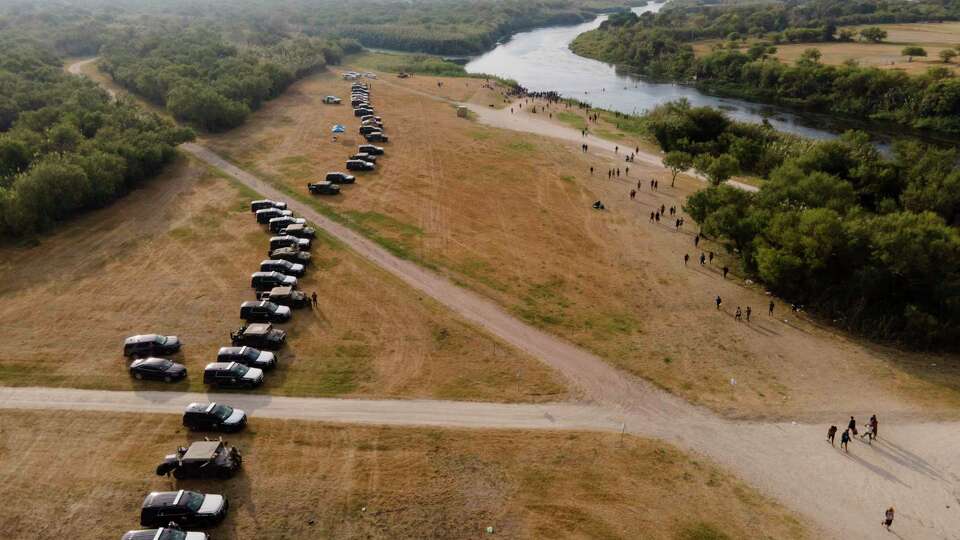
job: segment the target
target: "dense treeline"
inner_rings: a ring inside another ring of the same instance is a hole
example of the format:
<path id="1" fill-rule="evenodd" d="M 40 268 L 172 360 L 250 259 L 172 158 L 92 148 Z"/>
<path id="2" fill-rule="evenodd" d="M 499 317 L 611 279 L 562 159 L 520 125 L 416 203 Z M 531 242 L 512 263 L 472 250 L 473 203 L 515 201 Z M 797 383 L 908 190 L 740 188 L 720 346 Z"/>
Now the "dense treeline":
<path id="1" fill-rule="evenodd" d="M 847 64 L 839 66 L 822 65 L 817 51 L 810 50 L 792 66 L 769 57 L 775 50 L 775 43 L 767 41 L 756 42 L 746 50 L 719 49 L 701 58 L 695 58 L 689 39 L 724 36 L 737 39 L 741 32 L 771 38 L 770 31 L 786 30 L 773 35 L 778 41 L 785 35 L 804 41 L 823 41 L 841 38 L 834 23 L 943 19 L 960 17 L 960 2 L 929 0 L 915 2 L 868 1 L 855 3 L 810 2 L 694 10 L 669 10 L 662 14 L 637 17 L 631 14 L 613 17 L 598 30 L 579 36 L 572 46 L 577 53 L 628 66 L 642 76 L 690 82 L 707 91 L 793 107 L 854 117 L 890 121 L 921 129 L 960 134 L 960 80 L 949 70 L 936 67 L 923 76 L 910 77 L 902 72 Z M 796 28 L 794 24 L 817 25 L 809 28 Z"/>
<path id="2" fill-rule="evenodd" d="M 108 95 L 89 80 L 65 74 L 57 55 L 21 36 L 12 36 L 0 42 L 4 53 L 0 58 L 0 234 L 8 238 L 36 233 L 78 212 L 107 204 L 139 181 L 156 174 L 173 158 L 176 145 L 193 137 L 189 130 L 177 127 L 153 114 L 146 114 L 130 103 L 111 101 Z"/>
<path id="3" fill-rule="evenodd" d="M 241 124 L 252 110 L 256 110 L 265 101 L 276 97 L 295 80 L 330 63 L 338 63 L 344 52 L 337 43 L 317 38 L 292 38 L 269 46 L 241 49 L 226 42 L 206 28 L 193 28 L 180 31 L 155 31 L 142 36 L 118 38 L 102 47 L 100 67 L 118 83 L 153 102 L 167 107 L 175 117 L 213 131 L 228 129 Z"/>
<path id="4" fill-rule="evenodd" d="M 928 147 L 915 142 L 898 142 L 891 160 L 883 157 L 863 133 L 851 132 L 834 141 L 811 141 L 775 133 L 771 128 L 734 123 L 715 110 L 674 103 L 655 110 L 645 118 L 650 131 L 671 158 L 680 154 L 692 155 L 696 167 L 708 175 L 715 160 L 731 162 L 738 169 L 768 177 L 757 194 L 723 184 L 720 176 L 712 186 L 691 196 L 684 205 L 706 236 L 717 239 L 739 256 L 745 271 L 785 298 L 832 319 L 845 328 L 883 339 L 899 339 L 919 347 L 957 348 L 960 323 L 960 174 L 958 150 Z"/>

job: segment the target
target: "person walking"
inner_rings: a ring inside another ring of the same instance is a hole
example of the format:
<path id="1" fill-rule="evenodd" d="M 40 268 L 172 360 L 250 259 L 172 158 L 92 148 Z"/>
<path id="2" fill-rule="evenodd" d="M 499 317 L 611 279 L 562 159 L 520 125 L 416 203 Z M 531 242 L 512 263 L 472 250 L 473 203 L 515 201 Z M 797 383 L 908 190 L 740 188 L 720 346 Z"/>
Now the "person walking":
<path id="1" fill-rule="evenodd" d="M 751 316 L 752 310 L 750 306 L 747 306 L 745 311 L 746 319 L 747 322 L 750 322 L 750 318 Z"/>
<path id="2" fill-rule="evenodd" d="M 827 435 L 827 439 L 831 444 L 831 446 L 835 446 L 835 436 L 838 429 L 836 425 L 831 425 L 828 430 Z"/>
<path id="3" fill-rule="evenodd" d="M 615 153 L 618 153 L 619 151 L 619 147 L 615 145 Z"/>
<path id="4" fill-rule="evenodd" d="M 849 430 L 845 430 L 841 437 L 841 447 L 845 452 L 849 452 L 848 448 L 848 444 L 850 440 Z"/>
<path id="5" fill-rule="evenodd" d="M 697 248 L 700 240 L 700 235 L 699 233 L 695 235 L 694 240 L 694 246 Z"/>
<path id="6" fill-rule="evenodd" d="M 775 305 L 773 301 L 772 300 L 769 302 L 768 309 L 768 316 L 772 316 L 774 311 Z"/>
<path id="7" fill-rule="evenodd" d="M 634 200 L 636 195 L 636 190 L 631 190 L 629 195 L 631 200 Z"/>
<path id="8" fill-rule="evenodd" d="M 848 429 L 853 435 L 857 435 L 858 433 L 856 426 L 856 421 L 855 419 L 852 415 L 848 424 Z"/>
<path id="9" fill-rule="evenodd" d="M 594 168 L 592 165 L 590 168 L 590 174 L 593 175 L 594 173 Z"/>
<path id="10" fill-rule="evenodd" d="M 317 291 L 314 291 L 311 296 L 312 305 L 314 308 L 317 307 L 318 303 L 318 296 L 316 292 Z"/>
<path id="11" fill-rule="evenodd" d="M 873 436 L 872 425 L 868 423 L 864 433 L 860 435 L 861 441 L 866 437 L 868 444 L 872 444 Z"/>
<path id="12" fill-rule="evenodd" d="M 687 266 L 687 264 L 689 260 L 689 254 L 685 254 L 684 257 L 684 266 Z"/>
<path id="13" fill-rule="evenodd" d="M 710 251 L 709 254 L 709 261 L 711 264 L 713 260 L 715 255 L 714 252 Z"/>
<path id="14" fill-rule="evenodd" d="M 625 176 L 629 176 L 630 167 L 625 167 Z"/>
<path id="15" fill-rule="evenodd" d="M 742 314 L 740 306 L 737 306 L 735 313 L 735 320 L 737 321 L 741 321 L 742 319 Z"/>
<path id="16" fill-rule="evenodd" d="M 728 266 L 724 266 L 722 269 L 722 275 L 724 279 L 726 278 L 729 271 L 729 267 Z M 748 315 L 748 319 L 749 321 L 749 317 Z"/>
<path id="17" fill-rule="evenodd" d="M 874 439 L 878 438 L 878 420 L 875 414 L 871 416 L 869 423 L 871 427 L 872 437 Z"/>
<path id="18" fill-rule="evenodd" d="M 715 300 L 716 308 L 718 311 L 721 307 L 722 303 L 722 298 L 718 295 Z"/>
<path id="19" fill-rule="evenodd" d="M 659 225 L 660 219 L 660 214 L 661 213 L 657 212 L 655 214 L 655 220 Z"/>
<path id="20" fill-rule="evenodd" d="M 640 190 L 642 189 L 642 181 L 640 180 L 638 180 L 637 185 L 637 189 Z"/>
<path id="21" fill-rule="evenodd" d="M 894 508 L 892 506 L 886 510 L 884 519 L 882 525 L 889 531 L 892 524 L 894 520 L 895 512 Z"/>
<path id="22" fill-rule="evenodd" d="M 663 215 L 666 215 L 666 209 L 665 205 L 662 204 L 660 209 L 660 213 Z"/>
<path id="23" fill-rule="evenodd" d="M 706 265 L 705 264 L 705 256 L 702 252 L 699 258 L 699 264 L 702 266 Z"/>
<path id="24" fill-rule="evenodd" d="M 652 212 L 650 214 L 650 223 L 653 223 L 655 218 L 655 214 L 656 213 Z"/>

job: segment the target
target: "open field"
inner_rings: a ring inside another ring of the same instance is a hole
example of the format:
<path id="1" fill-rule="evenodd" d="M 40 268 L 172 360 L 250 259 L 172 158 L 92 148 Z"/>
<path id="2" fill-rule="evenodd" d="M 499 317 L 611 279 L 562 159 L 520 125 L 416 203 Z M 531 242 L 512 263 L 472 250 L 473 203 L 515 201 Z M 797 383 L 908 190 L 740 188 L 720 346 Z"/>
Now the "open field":
<path id="1" fill-rule="evenodd" d="M 775 56 L 785 63 L 794 63 L 807 48 L 817 48 L 822 54 L 821 62 L 830 65 L 838 65 L 852 59 L 862 66 L 870 66 L 885 69 L 899 69 L 911 74 L 923 74 L 931 67 L 946 67 L 957 73 L 960 67 L 956 60 L 952 63 L 944 63 L 938 56 L 940 51 L 960 45 L 960 22 L 949 22 L 945 23 L 920 23 L 876 25 L 888 32 L 888 38 L 882 43 L 851 42 L 778 44 Z M 912 61 L 901 54 L 904 47 L 912 45 L 921 46 L 926 50 L 928 57 L 914 57 Z M 695 53 L 699 56 L 707 54 L 721 40 L 704 40 L 693 44 Z M 856 30 L 864 28 L 859 26 L 850 28 Z"/>
<path id="2" fill-rule="evenodd" d="M 0 511 L 4 532 L 12 538 L 68 537 L 76 540 L 118 538 L 123 531 L 137 527 L 139 505 L 147 491 L 185 488 L 225 494 L 232 504 L 226 522 L 211 531 L 215 538 L 479 538 L 489 525 L 500 538 L 649 538 L 663 539 L 750 538 L 802 538 L 807 535 L 797 518 L 708 463 L 686 455 L 665 444 L 613 434 L 378 428 L 257 419 L 246 432 L 226 438 L 244 453 L 244 471 L 227 481 L 181 481 L 153 475 L 154 467 L 165 454 L 198 437 L 185 434 L 176 416 L 2 411 L 0 417 L 0 493 L 7 502 Z"/>
<path id="3" fill-rule="evenodd" d="M 229 344 L 229 331 L 239 325 L 238 304 L 253 297 L 248 277 L 265 257 L 268 233 L 254 221 L 247 204 L 255 194 L 235 186 L 194 161 L 182 158 L 164 174 L 113 205 L 67 223 L 34 246 L 0 247 L 0 316 L 5 322 L 0 348 L 0 383 L 7 385 L 66 386 L 84 388 L 202 390 L 202 370 L 221 346 Z M 315 242 L 313 265 L 301 282 L 302 290 L 319 293 L 319 310 L 298 310 L 286 328 L 290 336 L 277 370 L 267 375 L 264 392 L 293 395 L 424 397 L 500 401 L 557 400 L 568 394 L 549 369 L 473 328 L 326 236 Z M 181 335 L 186 345 L 176 359 L 188 365 L 188 382 L 169 385 L 132 381 L 121 353 L 122 340 L 127 335 L 151 331 Z"/>
<path id="4" fill-rule="evenodd" d="M 595 153 L 581 154 L 565 143 L 528 134 L 499 130 L 456 117 L 453 105 L 440 99 L 495 93 L 466 78 L 444 79 L 442 89 L 435 78 L 385 79 L 373 81 L 372 99 L 393 138 L 375 173 L 364 174 L 337 199 L 315 200 L 315 207 L 359 229 L 393 253 L 447 273 L 453 280 L 494 298 L 519 317 L 596 352 L 615 365 L 642 376 L 683 397 L 734 416 L 819 417 L 852 408 L 882 406 L 893 412 L 946 411 L 959 400 L 960 370 L 942 367 L 949 362 L 858 343 L 778 307 L 775 318 L 766 318 L 767 296 L 737 279 L 720 280 L 718 260 L 706 267 L 682 267 L 683 252 L 693 252 L 691 226 L 679 233 L 667 225 L 650 225 L 647 218 L 653 207 L 679 205 L 700 183 L 683 177 L 675 190 L 668 187 L 669 175 L 660 168 L 634 162 L 630 176 L 608 181 L 604 171 L 624 164 Z M 247 169 L 306 199 L 303 185 L 328 170 L 341 170 L 345 156 L 360 142 L 350 108 L 320 105 L 322 95 L 347 93 L 349 84 L 327 73 L 301 81 L 230 134 L 207 138 L 203 143 Z M 737 304 L 754 307 L 755 322 L 735 325 L 731 314 Z M 626 194 L 637 175 L 645 181 L 637 201 L 630 203 Z M 328 129 L 334 122 L 348 125 L 348 133 L 332 143 Z M 611 211 L 601 213 L 590 210 L 590 202 L 603 198 Z M 645 182 L 656 176 L 662 190 L 650 194 Z M 718 293 L 727 301 L 719 314 L 711 302 Z M 591 179 L 589 165 L 598 171 Z"/>

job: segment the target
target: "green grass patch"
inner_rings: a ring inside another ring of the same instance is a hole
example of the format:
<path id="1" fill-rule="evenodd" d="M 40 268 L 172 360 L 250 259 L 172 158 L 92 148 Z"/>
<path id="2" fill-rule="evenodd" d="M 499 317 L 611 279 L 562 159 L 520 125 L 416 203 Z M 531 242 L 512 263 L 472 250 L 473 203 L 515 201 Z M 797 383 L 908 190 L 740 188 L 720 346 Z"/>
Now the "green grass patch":
<path id="1" fill-rule="evenodd" d="M 365 52 L 348 58 L 347 62 L 361 69 L 381 72 L 417 74 L 448 77 L 470 77 L 462 65 L 447 61 L 440 57 L 423 54 L 413 54 L 378 52 Z"/>
<path id="2" fill-rule="evenodd" d="M 495 272 L 491 264 L 485 261 L 478 259 L 468 259 L 460 263 L 447 265 L 454 271 L 462 275 L 497 291 L 504 292 L 508 291 L 508 286 L 500 281 L 496 280 L 494 276 Z"/>
<path id="3" fill-rule="evenodd" d="M 513 141 L 506 144 L 507 149 L 514 152 L 521 153 L 529 153 L 535 151 L 535 145 L 529 142 L 521 140 Z"/>
<path id="4" fill-rule="evenodd" d="M 702 522 L 688 526 L 681 530 L 676 536 L 677 540 L 731 540 L 731 537 L 712 524 Z"/>
<path id="5" fill-rule="evenodd" d="M 473 130 L 469 132 L 469 136 L 473 139 L 477 141 L 490 139 L 492 135 L 489 131 L 485 130 Z"/>
<path id="6" fill-rule="evenodd" d="M 575 183 L 575 177 L 571 175 L 563 175 L 559 178 L 563 181 L 567 183 L 571 183 L 571 184 Z"/>
<path id="7" fill-rule="evenodd" d="M 562 122 L 580 130 L 585 129 L 587 126 L 586 118 L 575 113 L 560 111 L 553 116 Z"/>

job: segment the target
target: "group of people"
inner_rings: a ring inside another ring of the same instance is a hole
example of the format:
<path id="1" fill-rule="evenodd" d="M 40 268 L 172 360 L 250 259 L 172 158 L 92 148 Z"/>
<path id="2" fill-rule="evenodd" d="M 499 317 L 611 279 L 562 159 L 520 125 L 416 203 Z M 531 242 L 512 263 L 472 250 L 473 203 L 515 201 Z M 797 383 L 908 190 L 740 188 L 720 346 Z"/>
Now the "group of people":
<path id="1" fill-rule="evenodd" d="M 859 434 L 855 417 L 851 416 L 846 430 L 841 434 L 841 447 L 845 452 L 849 452 L 848 444 L 852 437 L 859 435 L 862 440 L 866 439 L 868 443 L 872 444 L 872 441 L 878 437 L 878 420 L 876 415 L 872 415 L 863 433 Z M 835 445 L 835 437 L 838 430 L 837 425 L 832 425 L 828 428 L 827 439 L 832 445 Z"/>

